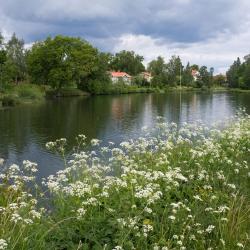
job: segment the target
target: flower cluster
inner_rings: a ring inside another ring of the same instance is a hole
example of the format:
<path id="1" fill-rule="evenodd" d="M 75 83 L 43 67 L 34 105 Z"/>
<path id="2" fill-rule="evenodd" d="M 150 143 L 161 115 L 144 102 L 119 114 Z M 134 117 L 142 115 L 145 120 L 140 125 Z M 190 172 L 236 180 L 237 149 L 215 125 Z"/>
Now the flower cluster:
<path id="1" fill-rule="evenodd" d="M 8 218 L 8 224 L 15 228 L 25 224 L 27 228 L 34 226 L 41 228 L 40 223 L 44 216 L 50 227 L 43 230 L 42 236 L 46 238 L 45 242 L 47 249 L 77 249 L 82 246 L 86 249 L 158 249 L 162 250 L 173 249 L 246 249 L 250 247 L 249 234 L 247 230 L 249 215 L 249 196 L 248 192 L 250 172 L 249 168 L 250 128 L 250 117 L 246 116 L 236 119 L 221 131 L 216 128 L 208 128 L 200 123 L 194 124 L 185 124 L 179 129 L 176 124 L 167 124 L 160 121 L 152 131 L 145 129 L 145 137 L 126 141 L 117 146 L 113 142 L 103 147 L 98 139 L 91 140 L 91 147 L 84 151 L 78 146 L 63 169 L 43 180 L 43 188 L 48 189 L 49 213 L 42 208 L 38 209 L 36 201 L 31 194 L 22 191 L 31 176 L 23 174 L 19 166 L 15 165 L 10 166 L 0 177 L 9 192 L 15 192 L 15 200 L 7 204 L 0 201 L 0 210 L 1 218 Z M 57 152 L 65 153 L 66 140 L 62 139 L 47 144 L 47 148 Z M 36 164 L 26 161 L 22 164 L 24 170 L 32 174 L 36 172 Z M 0 238 L 7 239 L 13 236 L 5 229 L 0 232 Z M 77 137 L 78 145 L 85 145 L 86 136 L 81 135 Z M 8 246 L 6 241 L 0 239 L 0 249 Z M 26 243 L 32 240 L 27 236 Z M 0 219 L 2 225 L 7 222 Z"/>

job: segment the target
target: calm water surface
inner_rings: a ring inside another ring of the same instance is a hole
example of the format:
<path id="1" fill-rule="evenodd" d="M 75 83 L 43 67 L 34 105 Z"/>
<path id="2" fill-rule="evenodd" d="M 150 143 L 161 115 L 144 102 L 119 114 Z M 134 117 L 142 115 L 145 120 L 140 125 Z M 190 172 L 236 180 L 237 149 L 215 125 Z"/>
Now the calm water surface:
<path id="1" fill-rule="evenodd" d="M 141 129 L 144 125 L 149 127 L 154 125 L 157 116 L 162 116 L 168 121 L 180 124 L 184 122 L 192 122 L 197 120 L 201 120 L 208 125 L 218 121 L 222 121 L 235 114 L 238 108 L 245 107 L 247 112 L 250 113 L 250 93 L 231 93 L 227 92 L 215 93 L 178 93 L 175 92 L 166 94 L 135 94 L 116 96 L 104 96 L 73 98 L 67 98 L 48 101 L 41 104 L 31 105 L 24 105 L 13 108 L 5 109 L 0 109 L 0 158 L 7 159 L 8 163 L 21 163 L 25 158 L 39 163 L 39 176 L 42 177 L 55 172 L 62 167 L 61 161 L 54 155 L 48 152 L 45 147 L 45 143 L 56 139 L 64 137 L 69 140 L 69 145 L 73 145 L 75 136 L 79 134 L 84 134 L 89 138 L 97 138 L 103 140 L 103 142 L 113 141 L 118 143 L 129 138 L 138 137 L 141 133 Z"/>

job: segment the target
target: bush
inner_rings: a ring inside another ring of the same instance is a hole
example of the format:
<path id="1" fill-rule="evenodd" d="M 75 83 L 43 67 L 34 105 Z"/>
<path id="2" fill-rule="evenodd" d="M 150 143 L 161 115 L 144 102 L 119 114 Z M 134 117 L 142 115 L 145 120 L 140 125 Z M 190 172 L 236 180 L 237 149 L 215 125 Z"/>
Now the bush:
<path id="1" fill-rule="evenodd" d="M 129 85 L 122 81 L 119 81 L 115 83 L 111 83 L 110 81 L 106 81 L 92 80 L 93 81 L 89 81 L 84 87 L 84 90 L 90 92 L 91 94 L 98 95 L 118 94 L 138 93 L 148 93 L 155 92 L 155 89 L 146 87 L 139 87 L 136 85 Z"/>
<path id="2" fill-rule="evenodd" d="M 112 83 L 109 81 L 94 80 L 90 80 L 81 88 L 86 91 L 92 94 L 109 94 L 112 90 Z"/>
<path id="3" fill-rule="evenodd" d="M 49 98 L 64 97 L 68 97 L 79 96 L 88 95 L 88 93 L 84 92 L 81 90 L 74 88 L 65 88 L 56 90 L 51 89 L 46 91 L 46 97 Z"/>
<path id="4" fill-rule="evenodd" d="M 6 107 L 8 106 L 12 107 L 10 106 L 14 106 L 18 104 L 17 98 L 15 96 L 9 95 L 5 95 L 7 96 L 3 96 L 2 99 L 2 106 Z"/>
<path id="5" fill-rule="evenodd" d="M 16 86 L 15 90 L 17 94 L 20 98 L 27 99 L 42 99 L 44 95 L 44 93 L 41 87 L 36 85 L 30 84 L 21 84 L 17 86 Z"/>

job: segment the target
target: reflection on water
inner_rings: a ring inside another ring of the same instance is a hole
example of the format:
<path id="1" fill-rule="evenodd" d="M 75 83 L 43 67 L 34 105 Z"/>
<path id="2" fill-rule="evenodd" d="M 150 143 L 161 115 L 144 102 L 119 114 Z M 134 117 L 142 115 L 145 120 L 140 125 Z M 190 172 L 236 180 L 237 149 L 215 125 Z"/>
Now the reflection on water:
<path id="1" fill-rule="evenodd" d="M 163 116 L 168 122 L 175 122 L 179 124 L 192 121 L 201 120 L 208 125 L 234 115 L 236 111 L 239 107 L 245 107 L 248 113 L 250 113 L 250 93 L 199 93 L 189 92 L 181 94 L 174 92 L 166 94 L 135 94 L 116 96 L 103 96 L 59 99 L 51 101 L 47 101 L 41 104 L 20 106 L 13 108 L 0 110 L 0 157 L 8 159 L 8 162 L 20 163 L 24 159 L 28 159 L 39 163 L 41 176 L 47 175 L 56 171 L 61 167 L 60 161 L 56 156 L 49 153 L 45 148 L 45 143 L 58 138 L 65 137 L 69 140 L 69 145 L 73 145 L 75 136 L 81 133 L 85 134 L 89 138 L 98 138 L 106 142 L 110 141 L 119 142 L 126 139 L 139 136 L 141 132 L 141 127 L 146 126 L 153 126 L 157 116 Z"/>

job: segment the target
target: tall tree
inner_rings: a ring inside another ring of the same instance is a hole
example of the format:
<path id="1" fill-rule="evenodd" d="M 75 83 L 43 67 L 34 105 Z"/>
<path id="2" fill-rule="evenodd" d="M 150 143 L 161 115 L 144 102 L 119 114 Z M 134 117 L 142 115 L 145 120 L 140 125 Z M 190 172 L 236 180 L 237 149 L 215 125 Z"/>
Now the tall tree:
<path id="1" fill-rule="evenodd" d="M 200 67 L 199 71 L 199 75 L 197 81 L 197 83 L 198 87 L 202 87 L 204 86 L 208 87 L 209 85 L 210 77 L 210 73 L 208 71 L 206 66 L 201 66 L 203 67 Z"/>
<path id="2" fill-rule="evenodd" d="M 214 69 L 213 67 L 210 67 L 209 72 L 209 78 L 208 87 L 212 87 L 213 83 L 213 79 Z"/>
<path id="3" fill-rule="evenodd" d="M 118 71 L 123 71 L 131 75 L 137 75 L 142 72 L 145 71 L 145 68 L 142 62 L 143 62 L 144 57 L 137 54 L 136 55 L 134 51 L 126 51 L 124 50 L 120 52 L 115 54 L 113 57 L 110 65 L 111 69 Z"/>
<path id="4" fill-rule="evenodd" d="M 197 64 L 193 64 L 191 67 L 192 70 L 197 70 L 198 71 L 199 70 L 199 66 Z"/>
<path id="5" fill-rule="evenodd" d="M 180 82 L 180 78 L 183 73 L 183 68 L 181 60 L 179 56 L 172 56 L 167 65 L 166 66 L 167 69 L 168 83 L 172 85 L 178 85 Z"/>
<path id="6" fill-rule="evenodd" d="M 4 39 L 1 33 L 0 34 L 0 88 L 2 88 L 3 82 L 3 77 L 4 65 L 7 59 L 6 52 L 3 45 L 3 41 Z"/>
<path id="7" fill-rule="evenodd" d="M 148 65 L 148 71 L 152 73 L 153 78 L 151 82 L 152 82 L 152 85 L 157 86 L 163 86 L 167 84 L 168 82 L 166 70 L 166 64 L 163 57 L 159 56 L 158 55 L 157 59 L 151 61 Z"/>
<path id="8" fill-rule="evenodd" d="M 229 86 L 230 87 L 236 88 L 239 87 L 239 83 L 240 71 L 239 73 L 241 66 L 241 62 L 239 58 L 239 56 L 235 62 L 234 60 L 234 62 L 230 67 L 226 74 L 227 76 L 227 78 Z"/>
<path id="9" fill-rule="evenodd" d="M 46 84 L 51 85 L 54 89 L 59 89 L 70 84 L 82 85 L 88 80 L 90 75 L 97 69 L 98 61 L 98 50 L 93 47 L 87 42 L 80 38 L 75 38 L 64 36 L 57 36 L 54 38 L 48 38 L 44 41 L 34 44 L 28 54 L 28 69 L 34 83 L 39 84 Z"/>
<path id="10" fill-rule="evenodd" d="M 153 76 L 159 75 L 164 73 L 166 67 L 165 62 L 163 57 L 159 56 L 158 55 L 157 59 L 151 61 L 148 65 L 148 66 L 147 70 L 150 71 Z"/>
<path id="11" fill-rule="evenodd" d="M 25 79 L 26 69 L 25 50 L 24 47 L 24 42 L 22 39 L 18 39 L 15 33 L 14 33 L 11 38 L 7 43 L 6 48 L 7 57 L 6 66 L 6 70 L 9 75 L 15 83 L 19 83 L 17 82 Z"/>
<path id="12" fill-rule="evenodd" d="M 221 86 L 225 85 L 226 81 L 226 76 L 221 74 L 217 75 L 216 74 L 213 78 L 213 84 L 216 86 Z"/>
<path id="13" fill-rule="evenodd" d="M 243 83 L 244 83 L 242 87 L 245 88 L 250 89 L 250 59 L 247 63 L 246 61 L 245 69 L 242 77 L 243 79 Z"/>
<path id="14" fill-rule="evenodd" d="M 192 69 L 189 62 L 188 62 L 184 70 L 183 71 L 183 75 L 182 79 L 183 85 L 189 86 L 192 85 L 193 81 L 193 77 L 191 73 Z"/>

